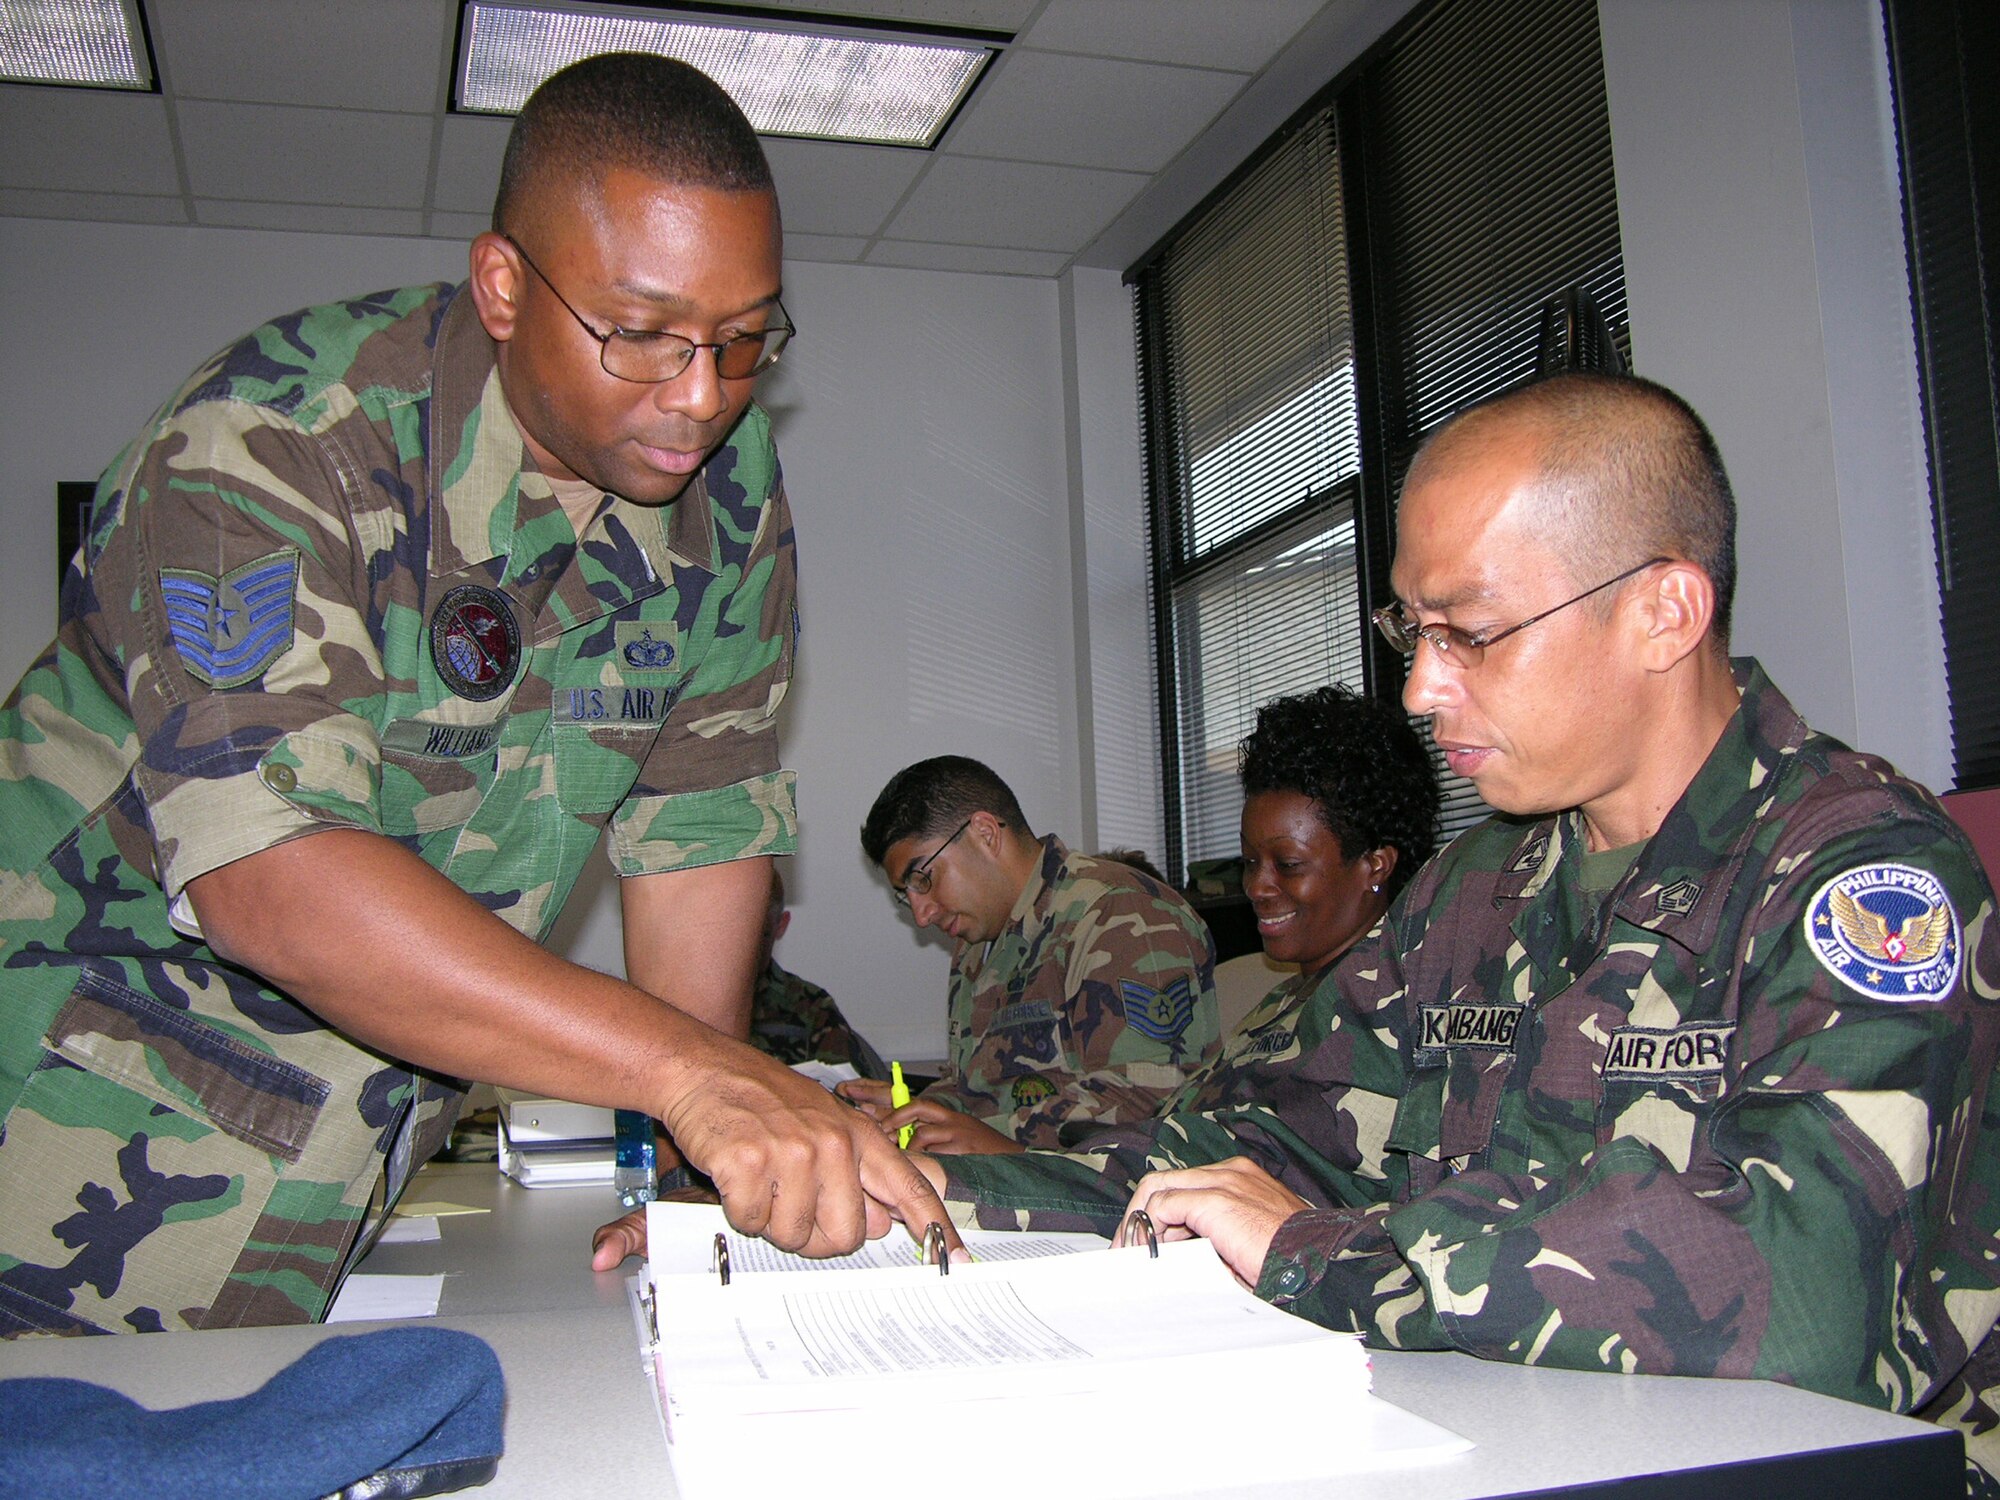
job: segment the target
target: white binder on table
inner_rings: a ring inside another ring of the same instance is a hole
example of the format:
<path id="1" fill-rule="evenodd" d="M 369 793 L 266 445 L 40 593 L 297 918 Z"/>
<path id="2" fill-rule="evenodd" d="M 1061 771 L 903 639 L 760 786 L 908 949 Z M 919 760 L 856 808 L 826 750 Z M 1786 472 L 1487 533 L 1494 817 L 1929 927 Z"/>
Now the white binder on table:
<path id="1" fill-rule="evenodd" d="M 844 1477 L 880 1483 L 884 1464 L 902 1474 L 940 1475 L 952 1496 L 1015 1496 L 1059 1475 L 1063 1493 L 1146 1496 L 1304 1479 L 1433 1461 L 1470 1448 L 1466 1440 L 1370 1394 L 1367 1353 L 1356 1337 L 1332 1333 L 1257 1300 L 1201 1239 L 1111 1251 L 1100 1237 L 968 1233 L 976 1265 L 924 1265 L 902 1230 L 838 1261 L 808 1261 L 730 1232 L 718 1207 L 656 1203 L 648 1207 L 649 1263 L 635 1297 L 678 1488 L 686 1500 L 747 1493 L 842 1492 Z M 727 1282 L 718 1273 L 717 1239 L 726 1252 Z"/>

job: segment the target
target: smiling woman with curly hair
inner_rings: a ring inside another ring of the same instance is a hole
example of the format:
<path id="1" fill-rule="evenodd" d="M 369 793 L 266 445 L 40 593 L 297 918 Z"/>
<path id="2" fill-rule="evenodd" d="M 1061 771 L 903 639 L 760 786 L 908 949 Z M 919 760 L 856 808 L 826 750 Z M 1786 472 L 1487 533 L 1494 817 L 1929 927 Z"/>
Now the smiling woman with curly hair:
<path id="1" fill-rule="evenodd" d="M 1300 967 L 1251 1008 L 1223 1043 L 1222 1053 L 1169 1100 L 1167 1111 L 1217 1109 L 1255 1097 L 1259 1063 L 1294 1050 L 1298 1015 L 1343 953 L 1380 920 L 1392 900 L 1435 849 L 1442 797 L 1432 760 L 1420 735 L 1401 711 L 1333 685 L 1267 702 L 1240 748 L 1239 777 L 1246 796 L 1240 825 L 1244 884 L 1267 960 Z"/>
<path id="2" fill-rule="evenodd" d="M 1332 684 L 1306 693 L 1274 699 L 1260 709 L 1253 733 L 1242 742 L 1239 775 L 1245 794 L 1241 828 L 1245 891 L 1257 916 L 1257 929 L 1268 958 L 1314 970 L 1322 969 L 1369 929 L 1435 846 L 1440 804 L 1438 781 L 1422 739 L 1401 711 Z"/>

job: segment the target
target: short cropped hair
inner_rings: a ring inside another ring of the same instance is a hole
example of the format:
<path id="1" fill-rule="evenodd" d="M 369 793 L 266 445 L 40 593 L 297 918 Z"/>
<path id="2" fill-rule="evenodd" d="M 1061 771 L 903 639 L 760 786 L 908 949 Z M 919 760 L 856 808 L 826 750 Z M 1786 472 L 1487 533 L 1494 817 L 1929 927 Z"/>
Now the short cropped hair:
<path id="1" fill-rule="evenodd" d="M 1423 739 L 1400 710 L 1339 685 L 1328 685 L 1308 692 L 1269 700 L 1258 712 L 1254 730 L 1239 746 L 1239 778 L 1245 795 L 1288 791 L 1310 798 L 1322 822 L 1337 839 L 1344 859 L 1352 861 L 1377 848 L 1393 847 L 1399 856 L 1385 886 L 1391 899 L 1433 852 L 1438 838 L 1441 795 L 1435 767 Z"/>
<path id="2" fill-rule="evenodd" d="M 1012 831 L 1027 833 L 1028 825 L 1014 793 L 988 766 L 967 757 L 946 755 L 918 762 L 896 773 L 875 800 L 860 831 L 864 853 L 873 864 L 881 865 L 891 847 L 905 839 L 947 835 L 976 813 L 987 812 Z"/>
<path id="3" fill-rule="evenodd" d="M 1736 576 L 1736 501 L 1713 434 L 1685 400 L 1665 387 L 1636 376 L 1570 371 L 1491 397 L 1454 416 L 1425 440 L 1411 466 L 1405 489 L 1460 457 L 1463 449 L 1501 420 L 1530 422 L 1538 429 L 1543 536 L 1578 588 L 1589 587 L 1656 555 L 1692 561 L 1708 575 L 1717 596 L 1710 634 L 1720 648 L 1728 644 Z"/>
<path id="4" fill-rule="evenodd" d="M 491 223 L 496 234 L 514 232 L 552 176 L 591 187 L 616 168 L 626 168 L 675 185 L 747 192 L 774 190 L 770 169 L 755 130 L 729 95 L 703 72 L 678 60 L 647 53 L 621 52 L 591 56 L 555 72 L 531 94 L 514 122 L 508 141 Z"/>

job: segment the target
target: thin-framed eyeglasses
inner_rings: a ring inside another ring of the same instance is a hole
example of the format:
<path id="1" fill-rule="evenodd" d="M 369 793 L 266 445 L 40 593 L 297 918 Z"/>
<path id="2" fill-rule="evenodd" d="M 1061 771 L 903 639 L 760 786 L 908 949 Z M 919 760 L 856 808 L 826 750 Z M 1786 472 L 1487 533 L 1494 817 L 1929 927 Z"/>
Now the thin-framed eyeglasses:
<path id="1" fill-rule="evenodd" d="M 609 331 L 600 331 L 583 317 L 512 236 L 502 236 L 590 337 L 599 344 L 601 367 L 613 377 L 635 383 L 658 383 L 675 379 L 687 369 L 700 349 L 714 350 L 718 376 L 731 380 L 749 379 L 772 366 L 796 330 L 780 302 L 773 302 L 777 320 L 759 332 L 737 335 L 721 342 L 701 343 L 664 330 L 628 330 L 613 324 Z"/>
<path id="2" fill-rule="evenodd" d="M 970 825 L 969 817 L 932 853 L 908 871 L 901 886 L 892 888 L 894 899 L 900 904 L 908 908 L 911 895 L 927 896 L 933 887 L 935 878 L 930 872 L 930 867 Z"/>
<path id="3" fill-rule="evenodd" d="M 1477 667 L 1489 647 L 1653 566 L 1674 560 L 1658 555 L 1523 621 L 1495 631 L 1472 633 L 1442 622 L 1422 624 L 1410 619 L 1400 604 L 1377 609 L 1370 617 L 1385 640 L 1405 656 L 1413 655 L 1420 641 L 1429 642 L 1441 662 L 1459 668 Z"/>

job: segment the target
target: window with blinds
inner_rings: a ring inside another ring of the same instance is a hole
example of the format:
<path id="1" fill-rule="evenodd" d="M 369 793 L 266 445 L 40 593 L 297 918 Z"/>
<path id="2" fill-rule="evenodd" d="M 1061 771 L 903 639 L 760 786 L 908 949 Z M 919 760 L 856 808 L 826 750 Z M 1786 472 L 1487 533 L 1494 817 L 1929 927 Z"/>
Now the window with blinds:
<path id="1" fill-rule="evenodd" d="M 1508 6 L 1442 0 L 1417 10 L 1135 270 L 1151 513 L 1169 852 L 1175 864 L 1236 854 L 1235 746 L 1267 698 L 1337 680 L 1393 698 L 1401 689 L 1401 661 L 1372 638 L 1368 611 L 1389 601 L 1387 566 L 1394 494 L 1423 434 L 1457 409 L 1536 374 L 1545 305 L 1573 290 L 1588 294 L 1623 359 L 1631 357 L 1596 0 L 1527 0 Z M 1469 784 L 1447 776 L 1447 831 L 1468 827 L 1487 812 Z"/>
<path id="2" fill-rule="evenodd" d="M 1146 368 L 1144 414 L 1153 515 L 1154 591 L 1165 737 L 1169 858 L 1176 863 L 1235 856 L 1238 850 L 1237 746 L 1266 700 L 1334 680 L 1359 682 L 1362 596 L 1355 577 L 1355 512 L 1360 464 L 1339 140 L 1333 114 L 1323 110 L 1272 151 L 1230 193 L 1199 216 L 1140 278 L 1141 346 Z"/>
<path id="3" fill-rule="evenodd" d="M 1369 445 L 1375 497 L 1389 505 L 1424 434 L 1456 411 L 1536 375 L 1545 304 L 1573 288 L 1589 295 L 1627 365 L 1631 351 L 1596 0 L 1539 0 L 1533 5 L 1498 7 L 1459 0 L 1431 6 L 1365 69 L 1345 98 L 1361 196 L 1358 261 L 1370 291 L 1369 376 L 1378 420 Z M 1469 827 L 1488 811 L 1469 783 L 1443 771 L 1446 831 Z"/>
<path id="4" fill-rule="evenodd" d="M 2000 54 L 2000 12 L 1984 0 L 1891 0 L 1885 7 L 1901 161 L 1921 397 L 1928 449 L 1957 789 L 2000 786 L 2000 621 L 1988 591 L 2000 569 L 2000 97 L 1991 86 L 1992 58 Z"/>

